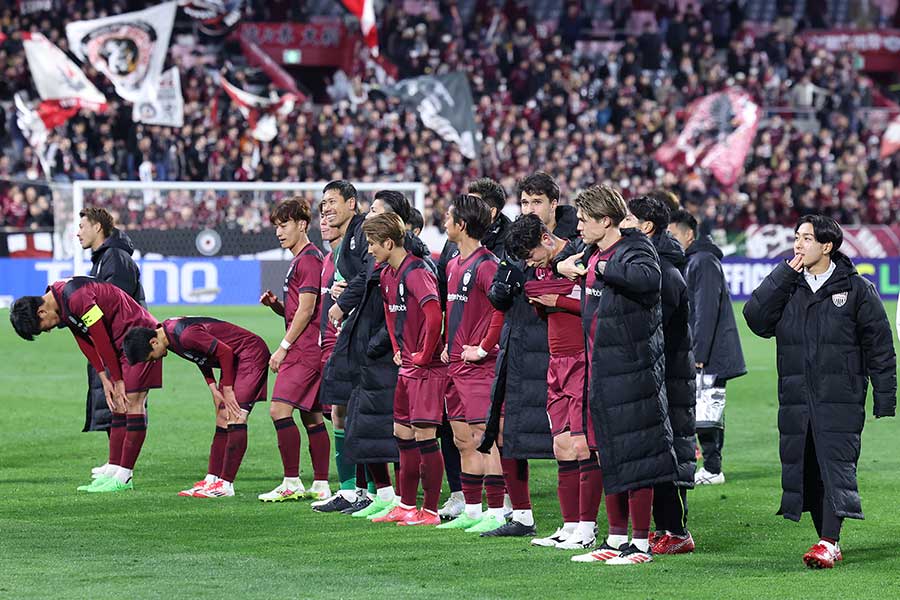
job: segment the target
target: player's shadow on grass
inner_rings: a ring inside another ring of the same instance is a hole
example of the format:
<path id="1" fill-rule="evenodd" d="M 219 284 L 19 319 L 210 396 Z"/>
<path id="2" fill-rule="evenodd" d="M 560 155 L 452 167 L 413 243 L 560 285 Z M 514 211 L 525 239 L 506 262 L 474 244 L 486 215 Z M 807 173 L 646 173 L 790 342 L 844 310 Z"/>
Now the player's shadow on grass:
<path id="1" fill-rule="evenodd" d="M 845 556 L 844 562 L 851 565 L 887 561 L 897 561 L 896 549 L 896 545 L 880 544 L 882 545 L 853 547 Z"/>

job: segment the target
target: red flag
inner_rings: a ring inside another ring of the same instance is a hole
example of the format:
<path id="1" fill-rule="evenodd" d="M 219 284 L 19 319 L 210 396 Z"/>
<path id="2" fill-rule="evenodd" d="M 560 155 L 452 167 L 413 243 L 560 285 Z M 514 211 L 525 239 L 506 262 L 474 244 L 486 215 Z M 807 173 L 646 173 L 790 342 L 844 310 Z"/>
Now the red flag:
<path id="1" fill-rule="evenodd" d="M 252 132 L 253 137 L 261 141 L 267 142 L 273 140 L 277 132 L 276 115 L 288 115 L 293 109 L 297 97 L 290 93 L 272 98 L 266 98 L 249 93 L 228 82 L 225 77 L 221 77 L 221 84 L 225 92 L 237 106 L 247 120 Z"/>
<path id="2" fill-rule="evenodd" d="M 900 147 L 900 114 L 897 114 L 888 125 L 882 137 L 880 155 L 882 159 L 893 155 Z"/>
<path id="3" fill-rule="evenodd" d="M 744 162 L 757 132 L 761 111 L 748 94 L 739 88 L 730 88 L 724 91 L 708 95 L 692 102 L 685 111 L 686 121 L 683 129 L 677 137 L 666 142 L 658 148 L 654 155 L 655 159 L 671 172 L 679 170 L 684 166 L 691 168 L 698 166 L 709 171 L 723 186 L 733 185 L 743 171 Z"/>
<path id="4" fill-rule="evenodd" d="M 362 34 L 366 44 L 374 54 L 378 55 L 378 40 L 374 10 L 374 0 L 341 0 L 344 6 L 354 15 L 360 20 Z"/>

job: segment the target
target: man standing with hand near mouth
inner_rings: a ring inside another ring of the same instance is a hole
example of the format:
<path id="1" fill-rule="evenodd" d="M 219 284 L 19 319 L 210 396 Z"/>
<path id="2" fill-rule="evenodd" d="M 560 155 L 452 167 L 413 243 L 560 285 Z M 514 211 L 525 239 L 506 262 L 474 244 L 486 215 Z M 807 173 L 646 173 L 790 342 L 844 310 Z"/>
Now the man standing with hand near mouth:
<path id="1" fill-rule="evenodd" d="M 830 217 L 811 215 L 802 218 L 795 229 L 794 258 L 780 263 L 755 291 L 742 312 L 751 330 L 762 338 L 776 337 L 779 401 L 778 422 L 783 493 L 779 514 L 799 522 L 802 512 L 810 511 L 819 539 L 802 558 L 809 568 L 831 568 L 844 557 L 838 544 L 844 518 L 863 518 L 856 478 L 868 383 L 872 379 L 875 419 L 896 415 L 896 359 L 890 326 L 876 288 L 858 273 L 849 258 L 839 252 L 843 237 L 840 226 Z"/>

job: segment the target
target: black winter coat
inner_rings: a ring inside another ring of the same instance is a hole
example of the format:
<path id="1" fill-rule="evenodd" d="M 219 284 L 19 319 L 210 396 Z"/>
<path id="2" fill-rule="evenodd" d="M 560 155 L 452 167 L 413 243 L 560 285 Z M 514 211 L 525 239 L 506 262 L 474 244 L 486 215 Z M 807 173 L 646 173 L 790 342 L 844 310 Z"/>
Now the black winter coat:
<path id="1" fill-rule="evenodd" d="M 663 335 L 665 348 L 665 377 L 669 419 L 673 433 L 673 444 L 678 463 L 678 469 L 675 484 L 682 487 L 693 487 L 696 466 L 695 433 L 695 409 L 696 403 L 695 380 L 695 362 L 693 354 L 687 286 L 680 270 L 686 265 L 686 258 L 680 245 L 667 231 L 651 238 L 659 256 L 662 280 L 661 291 Z"/>
<path id="2" fill-rule="evenodd" d="M 520 287 L 511 287 L 501 280 L 505 271 L 501 268 L 497 274 L 488 295 L 493 307 L 506 313 L 492 390 L 492 407 L 499 417 L 499 408 L 505 404 L 503 435 L 503 453 L 505 457 L 521 459 L 553 458 L 553 444 L 547 416 L 547 375 L 549 360 L 547 325 L 538 315 L 533 305 L 529 304 Z M 577 236 L 577 220 L 574 207 L 561 205 L 556 212 L 557 226 L 553 232 L 557 237 L 569 239 Z M 525 268 L 523 274 L 526 280 L 534 278 L 534 269 Z M 506 258 L 516 269 L 522 270 L 524 265 Z"/>
<path id="3" fill-rule="evenodd" d="M 124 291 L 142 306 L 146 307 L 144 291 L 141 282 L 139 268 L 132 258 L 134 251 L 133 243 L 125 233 L 114 228 L 111 234 L 97 250 L 92 253 L 92 264 L 89 275 L 101 281 L 114 284 Z M 101 380 L 92 366 L 87 364 L 88 388 L 86 398 L 84 432 L 108 430 L 111 424 L 111 413 L 106 402 Z"/>
<path id="4" fill-rule="evenodd" d="M 658 256 L 650 240 L 636 229 L 624 229 L 616 251 L 592 290 L 585 290 L 584 299 L 589 295 L 600 300 L 584 301 L 582 315 L 586 332 L 590 331 L 591 319 L 596 320 L 589 376 L 589 404 L 597 441 L 605 493 L 612 494 L 651 486 L 676 479 L 677 461 L 673 448 L 673 435 L 669 420 L 665 386 L 665 361 L 660 298 L 661 274 Z M 596 305 L 593 314 L 589 305 Z"/>
<path id="5" fill-rule="evenodd" d="M 688 261 L 684 276 L 688 291 L 691 314 L 691 326 L 693 337 L 693 349 L 695 361 L 704 365 L 704 372 L 725 380 L 738 377 L 747 373 L 728 287 L 721 265 L 722 253 L 709 236 L 704 236 L 693 243 L 685 253 Z"/>
<path id="6" fill-rule="evenodd" d="M 348 283 L 348 287 L 336 302 L 344 312 L 345 316 L 360 303 L 365 291 L 365 284 L 368 271 L 369 258 L 367 242 L 362 227 L 366 214 L 357 214 L 353 216 L 340 246 L 336 269 Z"/>
<path id="7" fill-rule="evenodd" d="M 817 491 L 804 489 L 804 460 L 807 432 L 810 427 L 826 496 L 838 517 L 863 519 L 856 474 L 860 450 L 860 436 L 863 429 L 868 380 L 873 384 L 875 417 L 894 416 L 896 401 L 896 360 L 890 324 L 875 287 L 858 274 L 850 259 L 838 252 L 834 256 L 836 270 L 815 294 L 802 276 L 782 261 L 753 293 L 743 312 L 750 329 L 762 338 L 776 337 L 779 405 L 778 418 L 783 493 L 779 513 L 796 522 L 808 508 Z"/>

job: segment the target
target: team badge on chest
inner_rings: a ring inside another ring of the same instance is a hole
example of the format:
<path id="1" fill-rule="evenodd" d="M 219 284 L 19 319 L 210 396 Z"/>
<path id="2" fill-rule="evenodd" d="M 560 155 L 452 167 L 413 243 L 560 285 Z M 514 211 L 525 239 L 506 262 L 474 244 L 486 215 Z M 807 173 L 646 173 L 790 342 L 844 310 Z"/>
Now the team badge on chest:
<path id="1" fill-rule="evenodd" d="M 832 301 L 835 306 L 839 308 L 844 306 L 846 304 L 848 297 L 848 292 L 842 292 L 838 293 L 832 295 Z"/>

